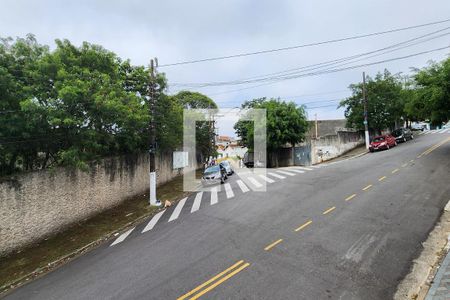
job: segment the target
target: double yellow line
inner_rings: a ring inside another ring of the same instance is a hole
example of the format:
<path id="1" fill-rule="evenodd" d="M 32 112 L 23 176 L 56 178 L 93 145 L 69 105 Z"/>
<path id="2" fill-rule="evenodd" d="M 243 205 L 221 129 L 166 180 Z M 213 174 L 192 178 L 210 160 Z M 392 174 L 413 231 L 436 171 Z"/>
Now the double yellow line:
<path id="1" fill-rule="evenodd" d="M 216 287 L 246 268 L 251 264 L 248 263 L 244 263 L 244 260 L 241 260 L 236 263 L 227 269 L 218 274 L 189 292 L 176 299 L 181 300 L 187 299 L 194 300 L 199 298 Z"/>
<path id="2" fill-rule="evenodd" d="M 418 156 L 418 158 L 423 157 L 421 156 L 427 155 L 436 149 L 449 141 L 450 141 L 450 138 L 448 138 L 440 142 L 429 148 Z"/>

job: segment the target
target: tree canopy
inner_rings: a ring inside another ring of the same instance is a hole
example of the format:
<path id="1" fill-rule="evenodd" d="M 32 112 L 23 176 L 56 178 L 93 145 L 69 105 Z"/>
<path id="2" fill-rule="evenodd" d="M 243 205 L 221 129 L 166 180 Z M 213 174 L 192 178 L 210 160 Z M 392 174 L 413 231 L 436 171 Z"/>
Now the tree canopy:
<path id="1" fill-rule="evenodd" d="M 242 108 L 266 109 L 267 116 L 266 123 L 266 134 L 267 148 L 270 152 L 288 144 L 294 145 L 299 142 L 303 141 L 308 128 L 308 124 L 306 114 L 303 106 L 299 106 L 292 102 L 287 102 L 277 99 L 259 98 L 244 102 Z M 254 122 L 250 121 L 240 120 L 234 126 L 237 134 L 241 139 L 241 143 L 250 149 L 253 149 L 253 142 Z"/>
<path id="2" fill-rule="evenodd" d="M 410 121 L 427 121 L 435 125 L 440 125 L 446 122 L 450 119 L 450 58 L 438 63 L 431 63 L 429 66 L 422 69 L 415 69 L 414 75 L 410 78 L 403 77 L 399 74 L 394 75 L 386 70 L 382 73 L 378 73 L 374 78 L 366 77 L 366 89 L 368 101 L 367 107 L 368 115 L 368 123 L 370 131 L 379 131 L 400 126 L 405 122 Z M 363 105 L 362 82 L 349 85 L 353 95 L 345 99 L 340 102 L 340 107 L 345 107 L 345 115 L 349 127 L 363 129 L 364 109 Z"/>
<path id="3" fill-rule="evenodd" d="M 0 39 L 0 175 L 9 174 L 18 170 L 34 170 L 56 165 L 65 165 L 87 168 L 87 162 L 103 157 L 126 153 L 135 153 L 147 150 L 149 138 L 149 122 L 153 117 L 158 125 L 157 136 L 157 143 L 161 151 L 169 151 L 182 145 L 182 124 L 183 108 L 212 106 L 217 107 L 213 100 L 199 93 L 183 92 L 175 96 L 170 96 L 165 93 L 167 82 L 164 74 L 158 74 L 157 81 L 158 86 L 156 112 L 154 116 L 150 115 L 148 106 L 149 70 L 143 66 L 132 66 L 128 60 L 123 60 L 113 53 L 100 46 L 86 43 L 78 47 L 66 40 L 56 40 L 56 48 L 51 52 L 47 46 L 39 44 L 33 35 L 14 40 L 10 38 Z"/>

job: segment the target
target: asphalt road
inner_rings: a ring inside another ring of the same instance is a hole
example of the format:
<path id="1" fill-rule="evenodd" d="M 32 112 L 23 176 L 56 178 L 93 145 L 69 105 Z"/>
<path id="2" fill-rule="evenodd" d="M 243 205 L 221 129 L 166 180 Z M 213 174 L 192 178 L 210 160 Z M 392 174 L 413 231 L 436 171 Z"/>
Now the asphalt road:
<path id="1" fill-rule="evenodd" d="M 122 240 L 111 247 L 111 241 L 41 278 L 10 293 L 5 299 L 274 299 L 390 299 L 395 292 L 397 284 L 408 272 L 413 259 L 419 255 L 421 245 L 439 217 L 444 206 L 450 199 L 450 133 L 424 135 L 390 150 L 368 154 L 357 158 L 328 165 L 281 179 L 272 177 L 274 182 L 268 183 L 266 192 L 251 191 L 243 193 L 236 184 L 237 175 L 230 179 L 233 196 L 228 199 L 225 190 L 218 193 L 218 202 L 212 206 L 205 193 L 198 211 L 191 213 L 194 199 L 188 198 L 176 219 L 166 222 L 175 210 L 163 214 L 154 229 L 141 233 L 147 222 L 138 227 Z M 448 143 L 430 148 L 448 138 Z"/>

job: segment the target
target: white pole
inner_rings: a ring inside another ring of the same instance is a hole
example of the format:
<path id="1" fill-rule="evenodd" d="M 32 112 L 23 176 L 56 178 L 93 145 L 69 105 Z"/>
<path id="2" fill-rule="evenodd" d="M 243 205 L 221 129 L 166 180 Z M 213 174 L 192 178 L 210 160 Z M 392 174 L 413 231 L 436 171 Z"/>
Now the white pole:
<path id="1" fill-rule="evenodd" d="M 161 203 L 156 197 L 156 172 L 150 172 L 150 205 L 155 206 L 160 206 L 161 204 Z"/>

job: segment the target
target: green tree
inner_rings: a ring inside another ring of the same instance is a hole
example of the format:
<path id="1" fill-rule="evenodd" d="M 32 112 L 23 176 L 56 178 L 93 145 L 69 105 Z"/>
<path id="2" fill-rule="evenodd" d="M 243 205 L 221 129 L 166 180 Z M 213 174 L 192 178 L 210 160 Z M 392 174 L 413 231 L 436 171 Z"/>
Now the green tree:
<path id="1" fill-rule="evenodd" d="M 406 104 L 405 109 L 408 114 L 418 121 L 429 120 L 432 124 L 437 125 L 447 122 L 450 118 L 450 58 L 447 59 L 439 63 L 432 63 L 427 67 L 420 70 L 416 70 L 416 74 L 414 75 L 415 87 L 414 92 Z"/>
<path id="2" fill-rule="evenodd" d="M 196 122 L 196 151 L 201 159 L 198 159 L 205 162 L 211 156 L 216 156 L 215 139 L 214 124 L 209 120 L 203 119 L 205 120 Z M 205 109 L 216 110 L 218 107 L 216 103 L 211 99 L 205 95 L 197 92 L 185 91 L 181 91 L 173 96 L 172 96 L 185 109 Z M 204 118 L 204 115 L 199 116 Z"/>
<path id="3" fill-rule="evenodd" d="M 303 106 L 298 106 L 293 102 L 287 102 L 276 99 L 259 98 L 250 101 L 246 101 L 242 106 L 242 108 L 266 109 L 267 117 L 266 121 L 267 147 L 267 151 L 274 151 L 288 144 L 294 145 L 299 142 L 303 141 L 308 128 L 308 124 L 306 114 Z M 241 139 L 241 143 L 250 149 L 253 149 L 253 142 L 254 122 L 239 120 L 234 127 L 237 134 Z"/>
<path id="4" fill-rule="evenodd" d="M 11 39 L 0 39 L 0 175 L 10 174 L 16 171 L 39 169 L 54 165 L 67 165 L 87 169 L 88 161 L 117 154 L 141 152 L 148 149 L 149 141 L 149 125 L 152 117 L 158 125 L 157 142 L 161 151 L 170 151 L 180 146 L 182 142 L 182 126 L 183 108 L 197 108 L 218 107 L 212 100 L 198 93 L 184 92 L 174 97 L 165 93 L 167 82 L 164 74 L 157 74 L 156 114 L 151 116 L 149 110 L 149 70 L 142 66 L 132 66 L 128 60 L 123 61 L 113 53 L 97 45 L 85 43 L 78 47 L 65 40 L 56 40 L 56 49 L 50 52 L 48 47 L 38 44 L 34 36 L 30 35 L 25 38 Z"/>
<path id="5" fill-rule="evenodd" d="M 366 78 L 366 89 L 368 102 L 367 107 L 369 129 L 372 131 L 380 131 L 387 128 L 392 128 L 399 124 L 405 117 L 404 105 L 406 100 L 406 96 L 403 92 L 402 84 L 400 75 L 393 75 L 385 69 L 384 73 L 378 73 L 373 79 L 369 77 Z M 349 88 L 353 91 L 351 96 L 341 101 L 339 107 L 345 107 L 345 116 L 347 120 L 348 127 L 360 129 L 364 129 L 364 110 L 362 90 L 363 84 L 359 83 L 351 84 Z"/>

